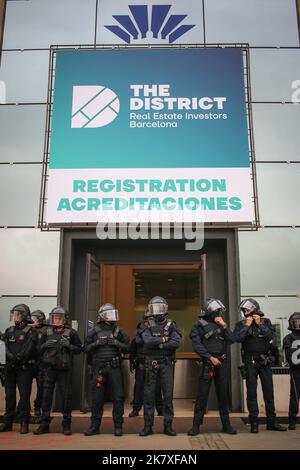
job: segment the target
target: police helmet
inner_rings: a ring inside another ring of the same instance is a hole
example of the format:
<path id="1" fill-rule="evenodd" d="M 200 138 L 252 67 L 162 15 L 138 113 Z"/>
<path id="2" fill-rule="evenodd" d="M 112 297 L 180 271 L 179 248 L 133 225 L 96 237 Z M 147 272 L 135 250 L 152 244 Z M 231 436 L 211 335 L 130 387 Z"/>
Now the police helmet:
<path id="1" fill-rule="evenodd" d="M 30 316 L 30 311 L 29 307 L 25 304 L 17 304 L 11 309 L 10 314 L 10 321 L 14 321 L 16 324 L 19 323 L 33 323 L 33 322 Z"/>
<path id="2" fill-rule="evenodd" d="M 149 313 L 148 316 L 157 316 L 166 315 L 168 312 L 168 304 L 166 300 L 163 297 L 159 296 L 155 296 L 149 301 L 148 308 Z"/>
<path id="3" fill-rule="evenodd" d="M 222 302 L 218 299 L 213 298 L 209 298 L 204 304 L 202 310 L 201 308 L 200 317 L 209 316 L 216 316 L 220 315 L 227 310 L 226 309 L 226 308 Z"/>
<path id="4" fill-rule="evenodd" d="M 62 326 L 66 325 L 69 321 L 69 317 L 68 313 L 63 307 L 59 306 L 53 308 L 50 313 L 49 316 L 49 324 L 55 326 Z"/>
<path id="5" fill-rule="evenodd" d="M 118 308 L 117 310 L 114 305 L 110 303 L 106 303 L 101 306 L 98 311 L 97 316 L 97 323 L 104 322 L 115 322 L 119 320 Z"/>
<path id="6" fill-rule="evenodd" d="M 242 301 L 239 306 L 240 311 L 245 315 L 245 309 L 250 310 L 250 314 L 249 312 L 248 315 L 255 315 L 264 316 L 264 313 L 260 310 L 260 306 L 258 302 L 255 299 L 251 298 L 247 298 Z"/>
<path id="7" fill-rule="evenodd" d="M 290 317 L 288 321 L 289 322 L 289 326 L 288 329 L 292 331 L 299 331 L 300 333 L 300 312 L 294 312 Z"/>
<path id="8" fill-rule="evenodd" d="M 44 312 L 40 310 L 36 310 L 31 313 L 31 317 L 33 320 L 35 322 L 40 325 L 44 323 L 46 319 Z"/>

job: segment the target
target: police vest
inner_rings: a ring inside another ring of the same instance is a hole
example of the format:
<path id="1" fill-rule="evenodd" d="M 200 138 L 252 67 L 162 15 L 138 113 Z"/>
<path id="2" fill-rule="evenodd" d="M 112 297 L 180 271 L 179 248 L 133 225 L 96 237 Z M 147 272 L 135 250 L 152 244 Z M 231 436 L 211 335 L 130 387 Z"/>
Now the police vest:
<path id="1" fill-rule="evenodd" d="M 58 331 L 51 327 L 46 327 L 46 342 L 53 341 L 53 346 L 49 348 L 45 349 L 42 359 L 45 364 L 49 365 L 58 370 L 66 370 L 71 368 L 72 364 L 72 353 L 70 349 L 61 346 L 61 341 L 62 339 L 70 341 L 71 337 L 71 330 L 67 328 L 62 331 Z"/>
<path id="2" fill-rule="evenodd" d="M 226 349 L 226 342 L 224 338 L 223 331 L 216 323 L 208 322 L 201 318 L 198 322 L 201 327 L 202 331 L 201 340 L 204 346 L 210 354 L 215 355 L 221 355 L 225 353 Z"/>
<path id="3" fill-rule="evenodd" d="M 265 337 L 259 330 L 257 326 L 252 324 L 249 328 L 248 333 L 245 339 L 242 344 L 242 350 L 245 355 L 258 355 L 263 354 L 268 355 L 270 352 L 270 340 Z M 264 322 L 263 318 L 260 322 Z"/>
<path id="4" fill-rule="evenodd" d="M 289 350 L 289 364 L 291 369 L 296 369 L 300 371 L 300 334 L 291 333 L 289 336 L 288 341 L 285 345 Z"/>
<path id="5" fill-rule="evenodd" d="M 104 362 L 109 362 L 116 357 L 120 357 L 120 353 L 119 349 L 116 345 L 105 343 L 107 344 L 101 345 L 96 348 L 91 352 L 92 360 L 93 364 Z M 96 335 L 98 340 L 112 338 L 117 339 L 118 335 L 120 331 L 119 327 L 109 329 L 101 327 L 100 325 L 96 325 L 95 330 Z"/>
<path id="6" fill-rule="evenodd" d="M 152 337 L 156 338 L 161 337 L 161 338 L 165 337 L 169 337 L 170 333 L 170 328 L 173 323 L 173 320 L 169 320 L 165 323 L 156 322 L 151 319 L 145 323 L 145 328 L 149 328 Z M 161 348 L 157 345 L 154 349 L 144 344 L 142 351 L 145 356 L 149 356 L 155 358 L 171 357 L 175 356 L 175 350 L 169 349 Z"/>
<path id="7" fill-rule="evenodd" d="M 28 334 L 31 330 L 31 326 L 27 325 L 23 328 L 17 328 L 14 326 L 9 327 L 7 331 L 6 330 L 7 341 L 7 345 L 9 352 L 15 356 L 17 356 L 17 354 L 22 354 L 23 349 L 24 351 L 24 346 L 26 342 Z"/>

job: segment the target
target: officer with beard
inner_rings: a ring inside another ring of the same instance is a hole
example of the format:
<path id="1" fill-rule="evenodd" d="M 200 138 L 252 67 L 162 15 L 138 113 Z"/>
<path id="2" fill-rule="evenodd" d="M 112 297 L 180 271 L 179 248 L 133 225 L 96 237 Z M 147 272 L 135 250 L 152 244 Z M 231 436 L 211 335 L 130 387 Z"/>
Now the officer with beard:
<path id="1" fill-rule="evenodd" d="M 286 431 L 286 428 L 276 422 L 276 415 L 274 401 L 274 393 L 271 363 L 272 365 L 271 348 L 271 343 L 275 336 L 275 329 L 270 320 L 264 317 L 264 313 L 260 309 L 258 302 L 255 299 L 249 298 L 241 302 L 239 309 L 244 318 L 236 324 L 234 332 L 235 341 L 242 344 L 241 351 L 242 357 L 245 369 L 247 394 L 247 405 L 249 413 L 249 419 L 251 427 L 251 433 L 259 433 L 258 421 L 259 411 L 257 399 L 257 378 L 260 378 L 266 410 L 267 422 L 267 430 L 280 431 Z"/>
<path id="2" fill-rule="evenodd" d="M 131 412 L 129 413 L 129 417 L 134 417 L 139 416 L 139 412 L 143 406 L 144 400 L 144 391 L 145 369 L 145 357 L 143 351 L 143 344 L 137 344 L 135 337 L 134 337 L 130 345 L 130 370 L 131 372 L 135 371 L 134 397 L 132 404 L 133 408 Z M 163 403 L 162 392 L 161 388 L 160 377 L 158 376 L 156 387 L 156 391 L 155 404 L 158 416 L 163 416 Z M 150 317 L 148 309 L 145 309 L 144 315 L 144 323 Z M 137 332 L 143 323 L 141 322 L 136 326 Z"/>
<path id="3" fill-rule="evenodd" d="M 113 399 L 113 418 L 115 429 L 114 436 L 122 436 L 123 432 L 122 428 L 124 409 L 124 391 L 121 353 L 129 352 L 129 340 L 123 329 L 118 327 L 116 323 L 119 319 L 118 311 L 113 304 L 107 303 L 99 308 L 97 316 L 97 324 L 95 328 L 90 331 L 85 341 L 84 348 L 84 352 L 88 354 L 88 363 L 91 364 L 93 370 L 91 384 L 91 395 L 92 399 L 91 416 L 91 423 L 90 427 L 84 434 L 88 436 L 99 434 L 99 430 L 102 418 L 105 398 L 105 391 L 109 383 L 111 387 Z"/>
<path id="4" fill-rule="evenodd" d="M 33 369 L 37 340 L 35 329 L 29 325 L 33 323 L 30 317 L 30 308 L 25 304 L 17 304 L 11 311 L 10 319 L 14 322 L 14 326 L 9 327 L 5 332 L 4 339 L 6 346 L 5 390 L 6 410 L 4 417 L 4 422 L 0 424 L 0 432 L 12 431 L 12 428 L 16 405 L 16 388 L 17 386 L 20 394 L 19 414 L 21 423 L 20 434 L 27 434 L 30 417 L 30 398 L 32 382 Z"/>
<path id="5" fill-rule="evenodd" d="M 43 362 L 44 372 L 43 388 L 42 409 L 42 415 L 40 425 L 34 433 L 35 435 L 49 433 L 49 427 L 51 420 L 51 411 L 54 389 L 56 385 L 61 399 L 63 419 L 62 424 L 62 431 L 64 435 L 71 435 L 72 391 L 72 378 L 73 354 L 80 354 L 82 350 L 82 345 L 77 332 L 69 326 L 69 315 L 63 307 L 58 306 L 51 310 L 49 317 L 49 324 L 42 333 L 39 343 L 39 351 Z"/>
<path id="6" fill-rule="evenodd" d="M 234 342 L 234 337 L 232 332 L 223 319 L 223 313 L 226 309 L 220 300 L 211 298 L 206 302 L 203 310 L 201 310 L 199 321 L 193 326 L 190 335 L 195 352 L 198 354 L 202 361 L 199 377 L 198 391 L 194 411 L 193 426 L 187 435 L 194 436 L 199 434 L 201 425 L 207 408 L 207 404 L 212 381 L 214 379 L 219 407 L 219 411 L 223 427 L 222 432 L 229 434 L 236 434 L 236 430 L 230 425 L 229 410 L 228 383 L 228 367 L 226 355 L 226 347 Z"/>
<path id="7" fill-rule="evenodd" d="M 283 341 L 283 348 L 290 367 L 290 390 L 289 413 L 289 423 L 288 430 L 296 430 L 297 416 L 299 409 L 300 387 L 300 312 L 294 312 L 289 319 L 289 330 L 292 332 L 286 336 Z"/>
<path id="8" fill-rule="evenodd" d="M 154 417 L 156 389 L 158 378 L 160 378 L 164 403 L 164 434 L 175 437 L 176 433 L 172 428 L 172 424 L 174 415 L 173 406 L 173 393 L 174 371 L 175 357 L 176 349 L 180 346 L 181 338 L 181 334 L 174 321 L 166 318 L 168 311 L 168 305 L 165 299 L 157 295 L 150 300 L 148 307 L 150 317 L 141 326 L 137 332 L 136 337 L 136 343 L 143 345 L 143 352 L 145 359 L 144 405 L 144 429 L 138 434 L 141 436 L 147 436 L 153 433 L 152 429 Z"/>

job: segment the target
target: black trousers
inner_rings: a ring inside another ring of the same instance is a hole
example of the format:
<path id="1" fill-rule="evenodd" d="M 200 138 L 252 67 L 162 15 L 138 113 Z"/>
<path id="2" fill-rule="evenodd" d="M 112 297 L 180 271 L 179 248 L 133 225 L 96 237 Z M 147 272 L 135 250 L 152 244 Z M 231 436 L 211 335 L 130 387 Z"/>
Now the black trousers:
<path id="1" fill-rule="evenodd" d="M 106 387 L 110 384 L 112 394 L 113 406 L 113 420 L 115 425 L 122 425 L 123 421 L 124 407 L 124 390 L 122 370 L 120 366 L 116 367 L 107 366 L 103 367 L 93 367 L 93 372 L 91 384 L 91 399 L 92 403 L 91 410 L 91 421 L 93 426 L 100 426 L 104 407 Z"/>
<path id="2" fill-rule="evenodd" d="M 300 369 L 295 369 L 290 371 L 290 390 L 289 413 L 289 423 L 292 424 L 296 424 L 297 420 L 297 415 L 299 410 L 300 388 Z"/>
<path id="3" fill-rule="evenodd" d="M 142 362 L 141 364 L 137 364 L 135 371 L 134 397 L 133 400 L 133 409 L 138 412 L 142 409 L 144 401 L 144 392 L 145 370 L 145 366 Z M 155 395 L 155 406 L 158 413 L 163 412 L 163 401 L 161 384 L 160 380 L 160 376 L 158 376 L 156 384 Z"/>
<path id="4" fill-rule="evenodd" d="M 7 367 L 5 373 L 5 391 L 6 411 L 4 417 L 4 421 L 9 424 L 13 423 L 16 405 L 16 388 L 18 387 L 20 398 L 18 408 L 19 417 L 22 422 L 29 422 L 30 416 L 30 400 L 33 372 L 32 367 L 22 368 L 11 368 Z"/>
<path id="5" fill-rule="evenodd" d="M 247 398 L 247 404 L 249 415 L 249 419 L 250 423 L 257 423 L 258 421 L 259 411 L 257 399 L 257 379 L 260 379 L 262 388 L 267 420 L 267 424 L 272 425 L 275 423 L 276 419 L 274 400 L 274 393 L 271 364 L 263 365 L 256 362 L 254 364 L 246 359 L 245 358 L 246 376 Z"/>
<path id="6" fill-rule="evenodd" d="M 44 366 L 42 362 L 37 362 L 39 363 L 36 363 L 33 369 L 33 378 L 35 378 L 36 379 L 37 389 L 36 397 L 34 401 L 34 408 L 35 412 L 40 411 L 42 408 L 43 391 L 44 373 Z"/>
<path id="7" fill-rule="evenodd" d="M 71 423 L 72 401 L 72 390 L 71 392 L 72 384 L 72 369 L 64 370 L 59 370 L 45 366 L 44 371 L 43 387 L 42 410 L 42 415 L 41 424 L 50 424 L 51 418 L 51 412 L 54 390 L 56 385 L 57 385 L 59 397 L 61 402 L 61 410 L 63 417 L 62 425 L 67 425 Z"/>
<path id="8" fill-rule="evenodd" d="M 159 364 L 156 368 L 155 365 L 151 365 L 153 359 L 149 359 L 148 364 L 146 364 L 144 387 L 144 420 L 145 426 L 153 426 L 154 420 L 156 393 L 157 382 L 160 380 L 164 403 L 163 413 L 164 411 L 164 425 L 167 426 L 171 425 L 174 416 L 173 403 L 173 393 L 174 371 L 174 362 L 168 359 L 164 362 L 159 363 Z"/>
<path id="9" fill-rule="evenodd" d="M 195 425 L 200 425 L 203 423 L 203 419 L 206 412 L 210 389 L 213 380 L 214 380 L 218 402 L 219 412 L 223 425 L 225 426 L 229 424 L 229 407 L 228 384 L 228 366 L 226 361 L 222 362 L 218 367 L 213 367 L 209 361 L 204 361 L 204 362 L 199 375 L 198 390 L 194 410 L 194 419 L 193 421 Z"/>

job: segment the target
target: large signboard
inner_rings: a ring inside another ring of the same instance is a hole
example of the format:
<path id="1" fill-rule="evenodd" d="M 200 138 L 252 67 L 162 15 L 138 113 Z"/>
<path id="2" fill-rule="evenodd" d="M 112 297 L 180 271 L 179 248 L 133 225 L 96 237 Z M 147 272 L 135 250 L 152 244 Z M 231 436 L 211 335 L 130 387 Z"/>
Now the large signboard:
<path id="1" fill-rule="evenodd" d="M 249 151 L 245 93 L 243 51 L 237 48 L 129 48 L 125 49 L 61 50 L 56 51 L 56 62 L 47 191 L 46 224 L 114 222 L 178 222 L 187 221 L 252 223 L 254 219 L 253 192 Z"/>

